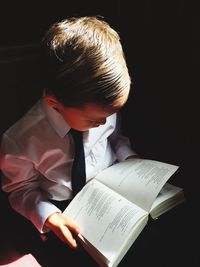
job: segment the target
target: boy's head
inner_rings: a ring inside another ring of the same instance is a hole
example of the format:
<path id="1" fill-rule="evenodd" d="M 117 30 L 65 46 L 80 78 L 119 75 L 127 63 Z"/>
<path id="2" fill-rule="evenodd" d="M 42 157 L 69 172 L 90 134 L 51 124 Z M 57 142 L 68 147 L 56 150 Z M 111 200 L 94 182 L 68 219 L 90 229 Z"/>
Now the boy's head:
<path id="1" fill-rule="evenodd" d="M 47 32 L 43 40 L 45 71 L 45 77 L 44 81 L 47 98 L 47 102 L 52 106 L 57 102 L 65 108 L 71 109 L 82 108 L 91 104 L 108 111 L 109 114 L 120 108 L 127 100 L 130 88 L 130 79 L 123 52 L 118 33 L 114 30 L 104 21 L 96 17 L 81 17 L 77 18 L 73 17 L 62 21 L 53 25 Z"/>

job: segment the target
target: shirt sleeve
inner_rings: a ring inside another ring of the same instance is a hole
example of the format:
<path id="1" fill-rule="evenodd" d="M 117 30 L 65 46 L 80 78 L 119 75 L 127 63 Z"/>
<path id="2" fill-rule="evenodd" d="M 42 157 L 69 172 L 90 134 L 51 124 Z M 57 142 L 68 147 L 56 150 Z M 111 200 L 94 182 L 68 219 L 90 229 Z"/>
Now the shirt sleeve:
<path id="1" fill-rule="evenodd" d="M 40 233 L 49 231 L 46 229 L 44 229 L 44 224 L 49 215 L 55 212 L 61 212 L 58 208 L 48 201 L 49 195 L 48 197 L 47 193 L 42 191 L 39 185 L 40 178 L 39 180 L 40 173 L 35 168 L 33 163 L 24 156 L 21 152 L 19 146 L 12 140 L 8 136 L 4 135 L 2 139 L 1 154 L 2 185 L 3 190 L 8 193 L 9 201 L 13 209 L 32 222 Z"/>
<path id="2" fill-rule="evenodd" d="M 133 149 L 131 146 L 130 139 L 122 134 L 121 121 L 121 116 L 119 112 L 117 114 L 116 126 L 114 131 L 109 138 L 113 149 L 115 151 L 118 161 L 122 161 L 126 159 L 128 157 L 132 155 L 137 155 L 137 154 Z"/>

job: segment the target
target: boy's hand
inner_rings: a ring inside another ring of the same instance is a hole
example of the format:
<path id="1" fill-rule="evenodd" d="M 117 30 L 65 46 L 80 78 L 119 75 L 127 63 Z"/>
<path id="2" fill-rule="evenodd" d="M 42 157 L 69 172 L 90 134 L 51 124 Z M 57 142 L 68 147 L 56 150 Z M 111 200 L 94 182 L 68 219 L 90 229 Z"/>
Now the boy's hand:
<path id="1" fill-rule="evenodd" d="M 56 213 L 58 212 L 51 214 L 47 219 L 45 223 L 45 227 L 47 227 L 55 233 L 59 239 L 66 243 L 72 248 L 76 248 L 79 246 L 74 238 L 72 233 L 77 234 L 75 235 L 79 234 L 79 230 L 77 226 L 69 219 L 64 215 L 61 213 Z"/>

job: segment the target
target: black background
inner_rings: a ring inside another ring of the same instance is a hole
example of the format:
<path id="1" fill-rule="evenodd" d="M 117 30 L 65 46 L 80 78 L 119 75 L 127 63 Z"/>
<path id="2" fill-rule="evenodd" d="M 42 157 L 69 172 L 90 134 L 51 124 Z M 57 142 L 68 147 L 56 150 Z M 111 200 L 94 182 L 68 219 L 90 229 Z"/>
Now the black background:
<path id="1" fill-rule="evenodd" d="M 151 1 L 138 0 L 130 1 L 88 1 L 6 1 L 0 5 L 0 48 L 36 44 L 40 42 L 45 32 L 52 23 L 74 15 L 102 15 L 120 34 L 132 80 L 132 91 L 128 102 L 123 111 L 124 129 L 130 137 L 135 149 L 141 156 L 158 159 L 180 165 L 187 173 L 187 177 L 178 179 L 181 185 L 186 185 L 186 189 L 190 194 L 190 188 L 197 188 L 199 181 L 198 167 L 200 146 L 199 129 L 199 99 L 198 94 L 199 88 L 199 68 L 200 50 L 199 42 L 200 22 L 198 1 L 188 1 L 184 0 L 164 1 L 155 0 Z M 9 96 L 2 92 L 3 96 L 1 108 L 6 127 L 2 128 L 1 132 L 10 125 L 9 121 L 12 114 L 12 109 L 16 104 L 9 92 Z M 23 106 L 22 102 L 27 102 L 26 109 L 29 104 L 27 96 L 28 92 L 24 90 L 19 92 L 21 102 L 19 106 Z M 12 77 L 8 70 L 5 76 L 5 65 L 1 64 L 2 71 L 1 80 L 6 79 L 11 81 Z M 14 77 L 19 76 L 23 78 L 23 67 Z M 5 97 L 11 102 L 9 109 L 7 102 L 5 111 Z M 1 52 L 0 58 L 7 59 Z M 6 121 L 6 111 L 9 119 Z M 192 198 L 196 195 L 191 193 Z M 17 119 L 16 112 L 14 118 Z"/>

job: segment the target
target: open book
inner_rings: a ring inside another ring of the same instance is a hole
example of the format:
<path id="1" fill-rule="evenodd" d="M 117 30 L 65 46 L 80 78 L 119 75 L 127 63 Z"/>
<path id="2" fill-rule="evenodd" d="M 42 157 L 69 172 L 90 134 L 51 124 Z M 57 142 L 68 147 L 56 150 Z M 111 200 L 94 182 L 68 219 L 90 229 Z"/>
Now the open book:
<path id="1" fill-rule="evenodd" d="M 116 164 L 104 170 L 98 175 L 87 183 L 71 202 L 64 212 L 68 216 L 73 219 L 80 229 L 79 239 L 81 243 L 86 250 L 100 266 L 107 266 L 112 267 L 117 266 L 133 243 L 146 225 L 150 216 L 154 219 L 163 213 L 184 201 L 184 195 L 182 189 L 166 182 L 178 168 L 178 166 L 153 160 L 143 159 L 130 159 Z"/>

